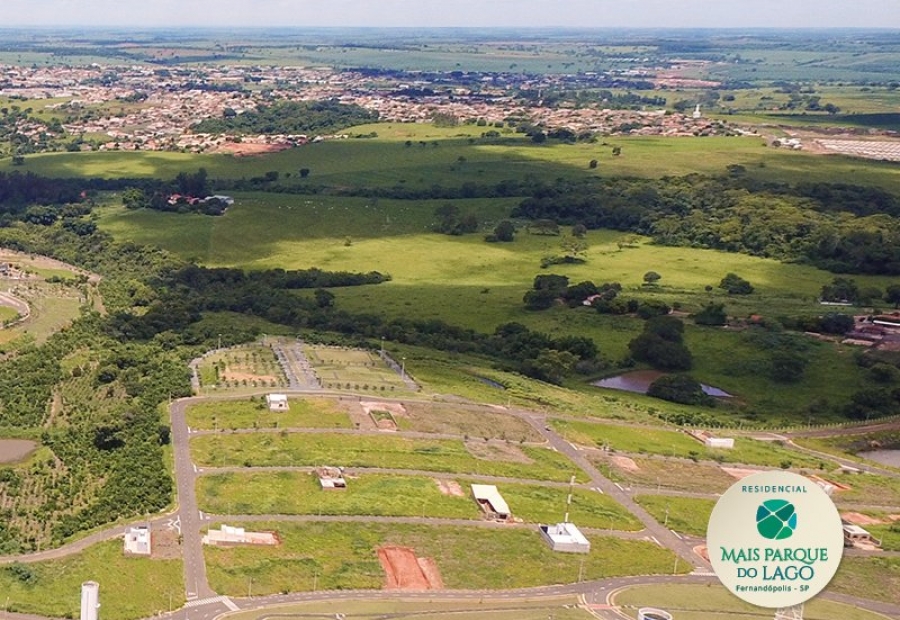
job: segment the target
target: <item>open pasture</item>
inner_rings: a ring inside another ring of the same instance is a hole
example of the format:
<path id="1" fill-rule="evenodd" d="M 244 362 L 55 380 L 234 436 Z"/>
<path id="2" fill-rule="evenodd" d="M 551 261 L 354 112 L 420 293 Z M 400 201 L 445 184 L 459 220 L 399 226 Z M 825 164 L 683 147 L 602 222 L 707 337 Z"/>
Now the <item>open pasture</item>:
<path id="1" fill-rule="evenodd" d="M 384 392 L 391 392 L 408 389 L 401 376 L 374 352 L 361 349 L 305 345 L 303 351 L 321 384 L 325 389 L 339 389 L 368 390 Z"/>
<path id="2" fill-rule="evenodd" d="M 287 381 L 275 355 L 269 347 L 263 345 L 255 344 L 214 352 L 204 358 L 198 368 L 201 388 L 232 388 L 245 387 L 274 388 L 287 386 Z"/>
<path id="3" fill-rule="evenodd" d="M 192 404 L 186 411 L 186 419 L 189 427 L 200 430 L 266 428 L 352 428 L 350 417 L 334 399 L 303 397 L 289 398 L 289 411 L 273 412 L 268 410 L 264 397 L 251 397 L 246 399 L 236 400 L 216 400 Z"/>
<path id="4" fill-rule="evenodd" d="M 878 600 L 896 604 L 898 599 L 895 593 L 900 592 L 900 558 L 894 557 L 844 557 L 834 578 L 829 584 L 828 589 L 835 592 L 874 600 Z"/>
<path id="5" fill-rule="evenodd" d="M 546 448 L 500 442 L 410 439 L 402 437 L 377 435 L 353 436 L 323 433 L 314 435 L 282 433 L 242 435 L 225 434 L 195 437 L 191 443 L 194 460 L 199 465 L 211 467 L 224 466 L 313 466 L 326 465 L 352 467 L 406 469 L 451 473 L 488 475 L 565 482 L 578 469 L 561 454 Z"/>
<path id="6" fill-rule="evenodd" d="M 121 540 L 112 540 L 95 545 L 80 553 L 60 559 L 29 564 L 9 564 L 0 566 L 0 590 L 6 603 L 5 609 L 11 612 L 38 614 L 58 618 L 78 618 L 81 583 L 91 580 L 100 582 L 100 597 L 104 618 L 110 620 L 135 620 L 180 607 L 185 603 L 182 566 L 180 561 L 124 556 Z"/>
<path id="7" fill-rule="evenodd" d="M 412 547 L 418 556 L 435 558 L 446 588 L 485 589 L 516 588 L 577 581 L 580 573 L 583 580 L 631 574 L 671 574 L 676 559 L 672 553 L 651 542 L 592 536 L 592 552 L 587 555 L 552 552 L 535 529 L 492 529 L 387 524 L 320 523 L 251 523 L 246 527 L 259 530 L 277 530 L 282 541 L 280 546 L 263 548 L 237 547 L 204 549 L 212 589 L 226 595 L 240 596 L 246 593 L 250 577 L 254 594 L 339 589 L 377 589 L 383 587 L 384 577 L 376 556 L 376 549 L 387 544 Z"/>
<path id="8" fill-rule="evenodd" d="M 371 474 L 349 477 L 347 490 L 322 490 L 314 474 L 303 472 L 267 472 L 249 471 L 245 473 L 212 474 L 198 479 L 198 497 L 201 510 L 214 514 L 361 515 L 409 517 L 435 517 L 479 520 L 483 515 L 471 495 L 471 480 Z M 560 521 L 566 509 L 567 488 L 502 483 L 497 486 L 509 505 L 514 517 L 529 523 L 547 523 Z M 574 490 L 572 504 L 569 508 L 572 520 L 582 527 L 636 531 L 642 529 L 642 524 L 608 496 L 580 488 Z M 460 495 L 447 494 L 441 490 L 438 481 L 457 482 Z"/>
<path id="9" fill-rule="evenodd" d="M 569 440 L 584 445 L 603 448 L 608 447 L 611 451 L 688 458 L 773 467 L 779 467 L 786 463 L 791 467 L 818 468 L 821 460 L 774 442 L 757 440 L 742 436 L 736 437 L 734 449 L 710 449 L 684 432 L 649 428 L 639 428 L 589 422 L 554 420 L 552 424 L 556 430 Z M 727 438 L 729 433 L 720 433 Z"/>
<path id="10" fill-rule="evenodd" d="M 700 498 L 656 495 L 635 496 L 635 501 L 645 509 L 660 523 L 664 524 L 670 529 L 687 535 L 705 538 L 710 516 L 717 500 Z"/>
<path id="11" fill-rule="evenodd" d="M 634 586 L 620 592 L 615 596 L 615 604 L 623 608 L 628 617 L 637 618 L 637 610 L 642 607 L 653 607 L 668 611 L 679 620 L 726 620 L 734 618 L 769 620 L 774 612 L 743 602 L 720 584 L 699 585 L 685 584 L 656 584 L 651 586 Z M 883 616 L 843 604 L 826 600 L 820 596 L 807 603 L 803 609 L 804 618 L 811 620 L 883 620 Z"/>
<path id="12" fill-rule="evenodd" d="M 711 493 L 722 493 L 737 480 L 721 469 L 720 465 L 703 462 L 695 462 L 689 459 L 662 457 L 626 456 L 597 452 L 588 455 L 589 460 L 611 479 L 629 486 L 655 487 L 680 491 Z"/>
<path id="13" fill-rule="evenodd" d="M 476 408 L 466 405 L 460 405 L 435 402 L 430 403 L 408 402 L 403 405 L 404 413 L 392 415 L 400 430 L 442 434 L 454 434 L 474 438 L 495 439 L 530 442 L 542 442 L 543 438 L 531 425 L 522 419 L 488 406 Z"/>
<path id="14" fill-rule="evenodd" d="M 538 597 L 534 601 L 518 598 L 514 601 L 495 599 L 485 596 L 476 601 L 401 601 L 347 600 L 281 605 L 229 615 L 234 620 L 266 620 L 273 613 L 301 616 L 319 615 L 323 617 L 330 617 L 334 614 L 339 613 L 350 619 L 357 620 L 389 617 L 403 620 L 407 618 L 421 620 L 483 620 L 487 617 L 493 620 L 545 620 L 551 617 L 555 620 L 589 620 L 593 617 L 586 611 L 578 607 L 577 597 Z"/>

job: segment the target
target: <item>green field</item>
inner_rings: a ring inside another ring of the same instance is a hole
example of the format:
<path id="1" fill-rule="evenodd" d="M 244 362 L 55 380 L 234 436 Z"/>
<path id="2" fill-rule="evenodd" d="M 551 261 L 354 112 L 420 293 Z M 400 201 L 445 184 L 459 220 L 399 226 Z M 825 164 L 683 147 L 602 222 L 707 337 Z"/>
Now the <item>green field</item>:
<path id="1" fill-rule="evenodd" d="M 631 587 L 618 593 L 615 598 L 615 603 L 625 608 L 625 612 L 632 618 L 637 618 L 637 609 L 641 607 L 654 607 L 668 611 L 679 620 L 725 620 L 737 617 L 767 619 L 772 618 L 772 611 L 745 603 L 719 584 L 703 585 L 677 584 L 659 584 L 651 586 L 641 586 Z M 803 612 L 804 618 L 812 620 L 883 620 L 884 616 L 839 603 L 828 601 L 820 597 L 806 603 Z"/>
<path id="2" fill-rule="evenodd" d="M 413 548 L 417 556 L 435 558 L 446 588 L 485 589 L 529 587 L 547 584 L 577 582 L 580 573 L 584 580 L 631 574 L 668 574 L 688 570 L 685 566 L 675 567 L 675 555 L 651 542 L 592 536 L 592 552 L 586 555 L 552 552 L 535 530 L 440 527 L 401 525 L 330 523 L 252 523 L 247 529 L 277 530 L 283 544 L 276 547 L 264 548 L 237 547 L 205 549 L 210 584 L 215 591 L 232 596 L 244 596 L 252 579 L 253 594 L 336 589 L 377 589 L 383 586 L 384 577 L 376 555 L 378 546 L 399 545 Z"/>
<path id="3" fill-rule="evenodd" d="M 762 441 L 742 436 L 736 437 L 734 449 L 715 449 L 707 448 L 697 440 L 682 432 L 648 428 L 637 428 L 617 425 L 563 420 L 553 420 L 553 427 L 570 441 L 587 446 L 602 447 L 606 446 L 611 450 L 620 452 L 700 459 L 762 466 L 779 467 L 786 463 L 791 467 L 801 467 L 818 468 L 822 460 L 807 455 L 774 442 Z"/>
<path id="4" fill-rule="evenodd" d="M 198 500 L 202 510 L 215 514 L 273 514 L 398 516 L 479 519 L 483 515 L 472 498 L 468 480 L 441 479 L 457 483 L 461 496 L 446 494 L 439 489 L 437 479 L 409 476 L 362 475 L 349 477 L 347 490 L 322 491 L 314 474 L 301 472 L 249 472 L 208 475 L 198 479 Z M 567 488 L 501 483 L 498 488 L 510 507 L 514 517 L 530 523 L 558 522 L 566 509 L 565 502 L 568 492 Z M 642 524 L 622 507 L 605 495 L 576 488 L 569 511 L 572 519 L 582 527 L 636 531 L 642 529 Z"/>
<path id="5" fill-rule="evenodd" d="M 635 501 L 648 511 L 657 521 L 664 524 L 670 529 L 680 533 L 698 537 L 705 538 L 710 516 L 717 500 L 711 499 L 656 495 L 635 496 Z"/>
<path id="6" fill-rule="evenodd" d="M 204 357 L 198 366 L 201 389 L 206 390 L 218 388 L 270 388 L 285 387 L 288 383 L 272 349 L 264 345 L 254 344 L 214 352 Z"/>
<path id="7" fill-rule="evenodd" d="M 124 557 L 120 539 L 98 544 L 81 553 L 57 560 L 28 564 L 16 564 L 0 566 L 0 591 L 3 599 L 8 599 L 8 611 L 37 614 L 59 618 L 79 616 L 81 583 L 91 580 L 99 582 L 103 618 L 110 620 L 129 620 L 148 617 L 160 612 L 179 608 L 185 603 L 182 567 L 181 561 Z"/>
<path id="8" fill-rule="evenodd" d="M 186 420 L 189 427 L 202 430 L 215 430 L 262 428 L 353 428 L 347 412 L 338 407 L 335 400 L 320 398 L 289 398 L 289 411 L 279 412 L 269 411 L 263 396 L 237 400 L 216 400 L 191 404 L 186 411 Z"/>
<path id="9" fill-rule="evenodd" d="M 229 616 L 235 620 L 263 620 L 273 613 L 302 617 L 312 616 L 331 617 L 336 611 L 348 618 L 414 618 L 422 620 L 483 620 L 487 617 L 493 620 L 545 620 L 550 617 L 556 620 L 589 620 L 593 617 L 586 611 L 577 607 L 578 602 L 575 597 L 541 597 L 532 601 L 524 598 L 514 600 L 492 599 L 488 596 L 476 601 L 385 601 L 347 600 L 274 606 L 258 610 L 236 613 Z"/>
<path id="10" fill-rule="evenodd" d="M 564 482 L 573 474 L 583 477 L 572 463 L 555 451 L 545 448 L 501 442 L 442 440 L 429 440 L 387 436 L 352 436 L 322 433 L 314 435 L 282 433 L 277 434 L 223 435 L 196 437 L 191 443 L 194 461 L 199 465 L 212 467 L 233 466 L 317 466 L 322 465 L 420 470 L 428 471 L 513 477 Z"/>
<path id="11" fill-rule="evenodd" d="M 898 600 L 896 594 L 900 589 L 900 558 L 882 557 L 861 558 L 857 557 L 846 557 L 842 559 L 841 564 L 835 576 L 828 586 L 829 590 L 853 596 L 892 603 L 896 604 Z"/>

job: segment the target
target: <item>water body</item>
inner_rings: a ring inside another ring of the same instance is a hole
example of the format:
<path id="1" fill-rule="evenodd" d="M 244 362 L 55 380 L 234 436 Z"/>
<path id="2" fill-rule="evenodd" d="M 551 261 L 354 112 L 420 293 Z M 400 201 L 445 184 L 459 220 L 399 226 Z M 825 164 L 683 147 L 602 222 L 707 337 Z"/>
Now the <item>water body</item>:
<path id="1" fill-rule="evenodd" d="M 652 370 L 638 370 L 607 378 L 592 383 L 594 386 L 637 393 L 646 394 L 651 384 L 657 379 L 666 374 L 660 371 Z M 701 384 L 703 392 L 714 397 L 730 398 L 732 395 L 714 386 Z"/>
<path id="2" fill-rule="evenodd" d="M 858 456 L 880 463 L 884 465 L 900 467 L 900 450 L 875 450 L 875 451 L 858 452 Z"/>

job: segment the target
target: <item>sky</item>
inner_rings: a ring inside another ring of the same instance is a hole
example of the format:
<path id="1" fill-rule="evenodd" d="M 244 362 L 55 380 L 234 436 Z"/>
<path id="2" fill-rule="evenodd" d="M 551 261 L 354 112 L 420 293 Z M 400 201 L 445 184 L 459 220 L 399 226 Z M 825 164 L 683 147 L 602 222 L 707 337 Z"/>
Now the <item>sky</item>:
<path id="1" fill-rule="evenodd" d="M 0 0 L 0 26 L 124 26 L 163 27 L 167 26 L 254 27 L 280 26 L 311 27 L 369 26 L 378 27 L 641 27 L 814 28 L 847 27 L 900 29 L 900 1 L 896 0 Z"/>

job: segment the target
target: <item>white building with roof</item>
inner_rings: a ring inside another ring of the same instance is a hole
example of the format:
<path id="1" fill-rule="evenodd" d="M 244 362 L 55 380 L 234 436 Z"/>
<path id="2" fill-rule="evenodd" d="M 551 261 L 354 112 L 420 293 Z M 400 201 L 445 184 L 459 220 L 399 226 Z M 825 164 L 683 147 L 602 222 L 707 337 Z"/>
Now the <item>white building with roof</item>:
<path id="1" fill-rule="evenodd" d="M 489 516 L 501 520 L 508 520 L 511 516 L 511 512 L 508 505 L 500 493 L 495 485 L 491 485 L 471 484 L 473 496 L 481 509 Z"/>
<path id="2" fill-rule="evenodd" d="M 589 553 L 591 546 L 590 542 L 573 523 L 565 522 L 552 525 L 540 525 L 539 530 L 542 536 L 554 551 L 577 553 Z"/>
<path id="3" fill-rule="evenodd" d="M 124 538 L 124 552 L 129 554 L 140 555 L 151 555 L 152 550 L 151 541 L 151 531 L 148 525 L 130 526 L 126 531 Z"/>
<path id="4" fill-rule="evenodd" d="M 271 394 L 266 394 L 266 401 L 270 411 L 288 411 L 289 409 L 288 397 L 284 394 L 278 394 L 275 393 Z"/>

